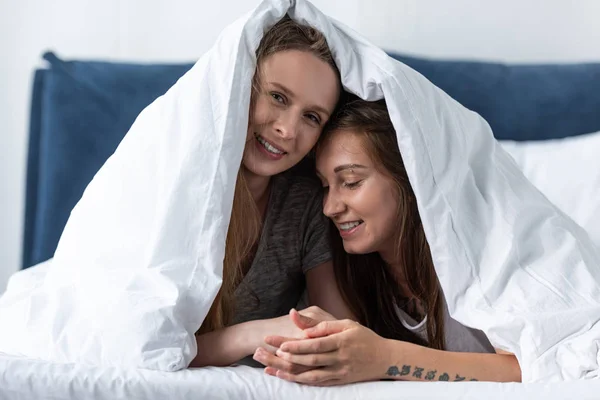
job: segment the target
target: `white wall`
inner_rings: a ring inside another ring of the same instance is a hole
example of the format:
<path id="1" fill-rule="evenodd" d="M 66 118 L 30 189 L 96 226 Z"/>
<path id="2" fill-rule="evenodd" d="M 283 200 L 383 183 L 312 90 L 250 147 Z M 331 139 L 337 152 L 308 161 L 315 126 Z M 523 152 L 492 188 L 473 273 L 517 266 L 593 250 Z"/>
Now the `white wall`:
<path id="1" fill-rule="evenodd" d="M 45 49 L 52 49 L 64 58 L 87 58 L 144 61 L 187 61 L 195 59 L 210 46 L 222 28 L 256 4 L 253 0 L 170 0 L 55 0 L 51 2 L 42 0 L 0 1 L 0 182 L 0 293 L 4 288 L 8 276 L 18 269 L 20 263 L 25 187 L 25 167 L 31 79 L 34 67 L 41 65 L 40 56 Z M 600 61 L 600 2 L 596 0 L 508 0 L 502 1 L 456 0 L 313 0 L 325 12 L 357 30 L 376 44 L 387 49 L 437 57 L 451 58 L 456 57 L 516 62 L 549 62 Z"/>

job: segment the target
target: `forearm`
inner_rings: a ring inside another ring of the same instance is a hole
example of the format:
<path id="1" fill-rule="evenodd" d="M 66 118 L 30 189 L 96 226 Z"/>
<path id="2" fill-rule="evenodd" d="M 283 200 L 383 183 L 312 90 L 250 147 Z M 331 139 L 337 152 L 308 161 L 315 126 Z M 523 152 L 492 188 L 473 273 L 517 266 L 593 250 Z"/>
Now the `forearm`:
<path id="1" fill-rule="evenodd" d="M 260 321 L 249 321 L 197 336 L 196 339 L 198 350 L 197 355 L 190 365 L 190 367 L 219 366 L 225 366 L 230 365 L 249 355 L 253 354 L 257 347 L 261 346 L 263 338 L 265 335 Z"/>
<path id="2" fill-rule="evenodd" d="M 337 285 L 332 262 L 327 262 L 313 268 L 306 273 L 306 278 L 308 293 L 310 304 L 319 307 L 338 319 L 349 319 L 356 320 L 356 318 L 352 313 L 344 301 Z"/>
<path id="3" fill-rule="evenodd" d="M 404 342 L 394 341 L 388 341 L 389 352 L 388 365 L 382 368 L 381 379 L 392 379 L 418 381 L 480 381 L 503 382 L 521 382 L 521 370 L 515 355 L 500 354 L 466 353 L 444 351 L 432 349 Z"/>

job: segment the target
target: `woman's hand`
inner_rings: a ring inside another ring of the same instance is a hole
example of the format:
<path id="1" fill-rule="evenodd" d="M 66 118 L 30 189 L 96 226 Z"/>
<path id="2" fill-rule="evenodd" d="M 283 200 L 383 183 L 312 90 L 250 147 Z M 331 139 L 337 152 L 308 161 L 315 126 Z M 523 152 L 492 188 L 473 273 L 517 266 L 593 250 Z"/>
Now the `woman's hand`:
<path id="1" fill-rule="evenodd" d="M 282 343 L 289 341 L 309 338 L 303 330 L 314 327 L 321 322 L 335 320 L 335 317 L 316 306 L 312 306 L 300 311 L 294 309 L 290 310 L 289 314 L 284 316 L 268 320 L 264 332 L 269 335 L 261 337 L 261 341 L 271 347 L 273 352 L 279 348 Z"/>
<path id="2" fill-rule="evenodd" d="M 367 328 L 351 320 L 340 321 L 324 321 L 312 328 L 305 329 L 304 333 L 309 339 L 290 341 L 283 342 L 276 354 L 280 359 L 297 366 L 302 366 L 310 370 L 288 371 L 270 366 L 266 368 L 266 373 L 289 381 L 319 386 L 327 386 L 380 379 L 381 371 L 386 369 L 388 352 L 386 348 L 388 341 Z"/>
<path id="3" fill-rule="evenodd" d="M 278 357 L 273 353 L 284 343 L 308 338 L 303 329 L 308 329 L 315 326 L 322 321 L 330 321 L 335 319 L 332 315 L 315 306 L 312 306 L 299 312 L 294 309 L 290 311 L 289 316 L 279 317 L 284 319 L 277 318 L 275 322 L 281 324 L 281 326 L 278 331 L 280 335 L 273 335 L 265 337 L 266 348 L 259 347 L 256 350 L 253 358 L 267 367 L 292 373 L 298 373 L 308 371 L 312 367 L 297 365 Z"/>
<path id="4" fill-rule="evenodd" d="M 198 350 L 197 355 L 189 366 L 192 367 L 217 366 L 229 365 L 247 356 L 255 353 L 257 349 L 263 346 L 269 350 L 263 350 L 268 354 L 274 353 L 279 346 L 269 347 L 265 345 L 265 336 L 277 334 L 280 341 L 295 340 L 306 337 L 302 330 L 314 326 L 329 315 L 312 307 L 306 310 L 302 310 L 303 316 L 299 315 L 297 311 L 293 310 L 293 319 L 286 315 L 278 318 L 262 320 L 254 320 L 226 327 L 221 329 L 196 336 Z M 272 365 L 284 366 L 290 364 L 286 362 L 285 364 L 276 363 Z M 263 362 L 258 358 L 257 361 Z M 318 319 L 310 318 L 312 316 Z"/>

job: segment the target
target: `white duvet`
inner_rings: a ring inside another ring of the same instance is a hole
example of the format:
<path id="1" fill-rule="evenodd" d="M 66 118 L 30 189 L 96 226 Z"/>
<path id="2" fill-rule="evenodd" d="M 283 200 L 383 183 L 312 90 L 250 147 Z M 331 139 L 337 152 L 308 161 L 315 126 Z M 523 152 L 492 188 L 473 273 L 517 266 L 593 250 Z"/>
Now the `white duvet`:
<path id="1" fill-rule="evenodd" d="M 363 400 L 367 399 L 384 400 L 534 400 L 597 400 L 600 392 L 600 380 L 526 384 L 479 382 L 431 382 L 424 384 L 420 382 L 372 382 L 330 387 L 315 387 L 288 382 L 265 374 L 262 369 L 243 366 L 220 368 L 214 367 L 167 372 L 146 370 L 128 370 L 112 367 L 102 367 L 79 364 L 59 364 L 43 361 L 34 361 L 0 354 L 0 399 L 19 400 L 110 400 L 120 399 L 133 400 L 225 400 L 294 400 L 299 399 L 322 400 Z"/>
<path id="2" fill-rule="evenodd" d="M 343 25 L 326 17 L 307 1 L 265 0 L 252 12 L 227 28 L 210 51 L 166 93 L 142 112 L 114 154 L 94 178 L 69 219 L 48 274 L 40 285 L 11 285 L 0 301 L 0 353 L 57 362 L 175 371 L 186 367 L 196 353 L 194 334 L 204 318 L 221 283 L 225 236 L 231 209 L 234 184 L 244 144 L 256 47 L 264 31 L 287 12 L 296 20 L 315 26 L 325 34 L 340 70 L 344 87 L 368 101 L 385 97 L 419 207 L 436 268 L 452 317 L 468 326 L 483 329 L 494 346 L 513 352 L 519 359 L 524 381 L 597 378 L 599 373 L 600 305 L 600 256 L 585 232 L 534 188 L 494 138 L 484 119 L 463 107 L 410 68 L 394 60 Z"/>

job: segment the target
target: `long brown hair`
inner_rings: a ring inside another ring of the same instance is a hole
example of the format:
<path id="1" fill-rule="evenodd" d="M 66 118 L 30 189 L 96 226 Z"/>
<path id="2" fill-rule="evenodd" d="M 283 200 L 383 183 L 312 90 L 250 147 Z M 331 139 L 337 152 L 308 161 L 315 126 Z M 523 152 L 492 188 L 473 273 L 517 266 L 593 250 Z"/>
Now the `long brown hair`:
<path id="1" fill-rule="evenodd" d="M 354 255 L 345 253 L 340 235 L 334 227 L 330 230 L 334 256 L 334 264 L 337 282 L 343 297 L 354 314 L 365 325 L 385 337 L 426 345 L 439 349 L 445 349 L 444 330 L 443 297 L 417 207 L 416 199 L 407 175 L 398 146 L 396 134 L 384 101 L 368 102 L 355 97 L 342 106 L 330 121 L 321 139 L 320 146 L 327 140 L 328 133 L 342 129 L 351 131 L 361 138 L 367 151 L 377 167 L 394 182 L 398 201 L 397 218 L 396 259 L 400 261 L 398 270 L 392 271 L 379 254 Z M 395 307 L 402 307 L 410 297 L 418 299 L 424 306 L 427 317 L 427 343 L 405 328 L 399 319 Z M 406 290 L 402 291 L 398 278 L 402 280 Z"/>
<path id="2" fill-rule="evenodd" d="M 262 220 L 256 203 L 246 183 L 242 165 L 237 176 L 231 215 L 226 241 L 222 285 L 200 329 L 197 334 L 209 332 L 227 326 L 231 321 L 234 314 L 234 292 L 252 261 L 252 253 L 260 235 Z M 325 38 L 319 31 L 311 27 L 299 24 L 287 15 L 265 33 L 256 51 L 257 65 L 252 82 L 252 93 L 250 105 L 251 111 L 254 106 L 255 97 L 262 89 L 262 72 L 261 67 L 265 59 L 274 54 L 282 51 L 295 50 L 310 52 L 330 65 L 339 77 L 339 73 Z"/>

